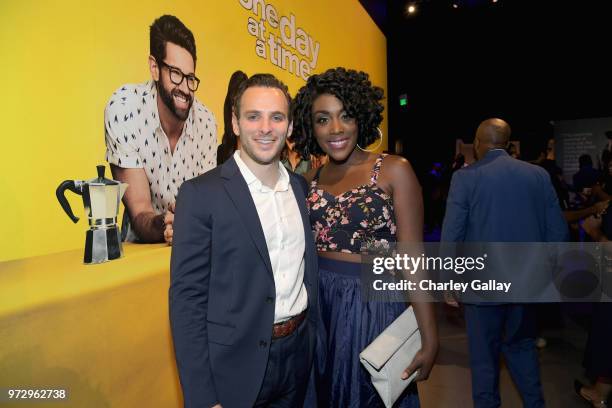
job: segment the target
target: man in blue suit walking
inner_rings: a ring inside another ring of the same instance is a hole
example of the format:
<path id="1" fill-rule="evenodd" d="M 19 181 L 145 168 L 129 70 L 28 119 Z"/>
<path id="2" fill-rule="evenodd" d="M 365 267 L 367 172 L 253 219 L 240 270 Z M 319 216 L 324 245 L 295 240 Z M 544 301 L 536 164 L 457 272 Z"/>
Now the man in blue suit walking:
<path id="1" fill-rule="evenodd" d="M 452 178 L 441 238 L 442 242 L 561 242 L 566 240 L 568 232 L 550 177 L 544 169 L 510 157 L 505 150 L 508 145 L 511 131 L 509 125 L 501 119 L 488 119 L 481 123 L 477 130 L 474 142 L 474 149 L 477 162 L 456 172 Z M 526 304 L 465 304 L 465 310 L 472 377 L 472 394 L 475 408 L 499 407 L 501 403 L 499 392 L 499 361 L 502 351 L 511 375 L 521 395 L 525 407 L 544 407 L 544 402 L 541 387 L 537 352 L 535 346 L 535 330 L 534 317 Z"/>
<path id="2" fill-rule="evenodd" d="M 270 74 L 256 74 L 240 85 L 234 102 L 232 123 L 234 132 L 240 137 L 241 149 L 221 166 L 182 184 L 177 201 L 171 263 L 170 316 L 178 369 L 186 408 L 299 407 L 303 404 L 313 355 L 317 304 L 317 259 L 309 223 L 305 200 L 306 182 L 300 177 L 288 172 L 279 161 L 286 137 L 291 134 L 290 97 L 284 84 Z"/>

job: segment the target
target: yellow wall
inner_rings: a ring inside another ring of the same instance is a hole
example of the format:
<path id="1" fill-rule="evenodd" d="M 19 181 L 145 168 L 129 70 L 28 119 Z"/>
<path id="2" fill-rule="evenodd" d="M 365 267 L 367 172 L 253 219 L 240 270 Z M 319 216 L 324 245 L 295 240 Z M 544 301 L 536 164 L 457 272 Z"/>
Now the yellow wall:
<path id="1" fill-rule="evenodd" d="M 0 261 L 45 254 L 82 247 L 87 220 L 73 225 L 56 201 L 55 188 L 64 179 L 87 179 L 95 176 L 95 165 L 104 163 L 103 109 L 112 92 L 122 84 L 142 82 L 150 78 L 147 67 L 148 47 L 148 27 L 156 17 L 166 13 L 178 16 L 194 33 L 198 50 L 197 74 L 202 82 L 196 96 L 215 113 L 221 136 L 223 125 L 222 107 L 230 74 L 239 68 L 247 73 L 270 72 L 283 79 L 294 94 L 303 84 L 304 80 L 255 55 L 255 39 L 247 31 L 247 17 L 257 17 L 237 0 L 209 1 L 127 1 L 110 0 L 103 3 L 83 0 L 43 1 L 25 0 L 0 1 L 0 88 L 3 94 L 0 104 L 0 118 L 3 147 L 0 163 L 3 227 L 0 236 Z M 369 72 L 374 83 L 386 89 L 386 40 L 357 0 L 270 0 L 280 16 L 295 15 L 296 24 L 320 43 L 320 53 L 314 72 L 341 65 Z M 68 193 L 76 216 L 83 214 L 80 198 Z"/>

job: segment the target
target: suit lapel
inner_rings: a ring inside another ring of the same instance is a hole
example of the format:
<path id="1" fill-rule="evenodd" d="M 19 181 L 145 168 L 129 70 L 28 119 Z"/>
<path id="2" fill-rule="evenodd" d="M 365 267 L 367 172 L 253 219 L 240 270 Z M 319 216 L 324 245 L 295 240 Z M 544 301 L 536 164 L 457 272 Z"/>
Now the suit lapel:
<path id="1" fill-rule="evenodd" d="M 296 199 L 302 220 L 302 222 L 306 236 L 307 246 L 312 243 L 312 234 L 309 232 L 311 231 L 310 222 L 306 206 L 305 199 L 302 198 L 303 187 L 299 183 L 296 177 L 290 177 L 290 183 Z"/>
<path id="2" fill-rule="evenodd" d="M 310 220 L 306 206 L 305 198 L 303 198 L 303 191 L 305 196 L 307 193 L 300 184 L 297 177 L 290 177 L 290 181 L 294 196 L 297 202 L 301 217 L 305 236 L 305 256 L 306 264 L 305 266 L 306 278 L 310 280 L 311 288 L 314 291 L 317 287 L 316 276 L 317 268 L 316 253 L 314 245 L 314 239 L 311 230 Z M 309 298 L 312 298 L 312 294 L 309 294 Z"/>
<path id="3" fill-rule="evenodd" d="M 222 177 L 226 179 L 225 188 L 232 201 L 236 207 L 244 224 L 246 227 L 252 240 L 259 252 L 266 267 L 273 277 L 273 274 L 267 246 L 264 233 L 260 222 L 258 213 L 247 185 L 234 159 L 230 158 L 231 159 L 224 163 L 221 172 Z"/>

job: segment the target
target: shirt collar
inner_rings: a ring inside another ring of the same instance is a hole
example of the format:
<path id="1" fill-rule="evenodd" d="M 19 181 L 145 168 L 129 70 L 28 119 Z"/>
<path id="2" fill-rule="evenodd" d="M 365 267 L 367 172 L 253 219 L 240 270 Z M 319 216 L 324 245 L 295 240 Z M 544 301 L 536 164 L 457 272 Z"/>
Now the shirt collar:
<path id="1" fill-rule="evenodd" d="M 496 157 L 504 155 L 509 156 L 505 150 L 506 149 L 499 148 L 496 148 L 488 150 L 484 157 Z"/>
<path id="2" fill-rule="evenodd" d="M 155 85 L 155 81 L 151 80 L 147 82 L 148 93 L 147 97 L 151 99 L 153 112 L 155 113 L 155 117 L 153 118 L 154 124 L 156 129 L 163 131 L 159 117 L 159 113 L 157 103 L 157 89 Z M 195 95 L 194 97 L 194 101 L 189 111 L 189 115 L 185 122 L 185 126 L 184 127 L 181 135 L 186 134 L 192 141 L 194 138 L 194 128 L 193 130 L 194 123 Z"/>
<path id="3" fill-rule="evenodd" d="M 279 174 L 279 178 L 273 190 L 263 184 L 252 172 L 240 157 L 240 150 L 236 150 L 233 155 L 234 159 L 236 162 L 242 175 L 250 189 L 253 188 L 260 192 L 271 191 L 287 191 L 289 187 L 289 175 L 287 169 L 278 161 Z"/>

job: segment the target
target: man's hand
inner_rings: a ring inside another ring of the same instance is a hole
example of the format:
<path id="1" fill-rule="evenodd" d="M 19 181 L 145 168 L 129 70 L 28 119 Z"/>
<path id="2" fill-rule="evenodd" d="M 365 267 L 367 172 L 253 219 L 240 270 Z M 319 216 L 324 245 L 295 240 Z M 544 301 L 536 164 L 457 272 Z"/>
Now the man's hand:
<path id="1" fill-rule="evenodd" d="M 140 168 L 131 169 L 123 168 L 111 164 L 110 166 L 114 179 L 129 184 L 122 200 L 129 215 L 132 226 L 138 237 L 142 242 L 149 243 L 163 242 L 164 238 L 164 226 L 162 216 L 155 213 L 151 200 L 149 183 L 144 169 Z"/>
<path id="2" fill-rule="evenodd" d="M 437 352 L 437 345 L 433 347 L 427 347 L 423 348 L 417 352 L 411 364 L 404 371 L 401 378 L 405 380 L 411 376 L 414 371 L 418 370 L 418 374 L 415 378 L 415 381 L 422 381 L 428 378 L 433 367 Z"/>
<path id="3" fill-rule="evenodd" d="M 598 217 L 605 213 L 609 205 L 610 201 L 611 200 L 605 200 L 596 203 L 593 205 L 594 211 L 594 215 Z"/>
<path id="4" fill-rule="evenodd" d="M 172 244 L 173 232 L 173 224 L 175 208 L 175 203 L 171 203 L 169 207 L 167 212 L 165 213 L 164 220 L 164 238 L 166 242 L 170 245 Z"/>
<path id="5" fill-rule="evenodd" d="M 581 225 L 584 231 L 592 238 L 596 241 L 599 241 L 603 235 L 603 233 L 601 229 L 602 219 L 601 217 L 590 216 L 590 217 L 585 218 Z"/>
<path id="6" fill-rule="evenodd" d="M 455 295 L 454 292 L 449 291 L 445 291 L 444 294 L 444 300 L 447 305 L 457 308 L 459 307 L 459 304 Z"/>

